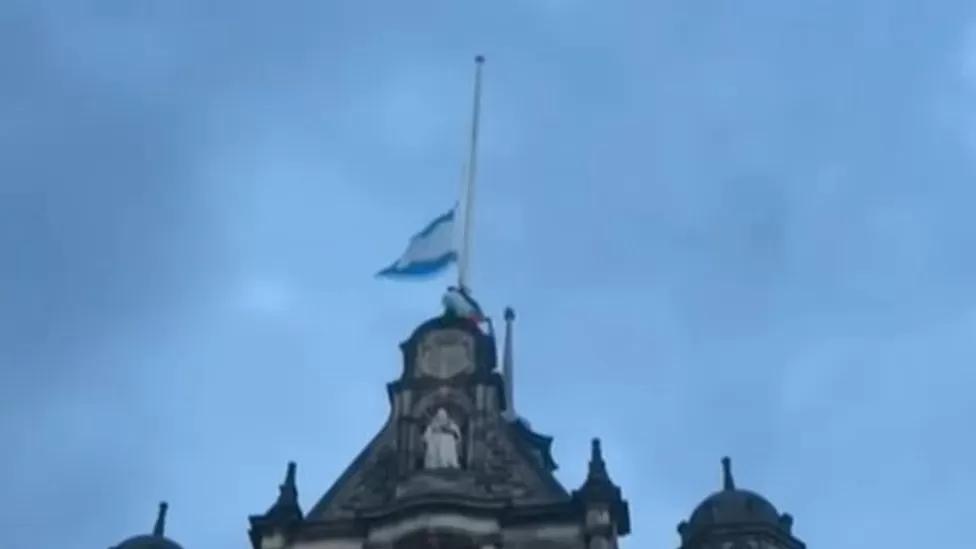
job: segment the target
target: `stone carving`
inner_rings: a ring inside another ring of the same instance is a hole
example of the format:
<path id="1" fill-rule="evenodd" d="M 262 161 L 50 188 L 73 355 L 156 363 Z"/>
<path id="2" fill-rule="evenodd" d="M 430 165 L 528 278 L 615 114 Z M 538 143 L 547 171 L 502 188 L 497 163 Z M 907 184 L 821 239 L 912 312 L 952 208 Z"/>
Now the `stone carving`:
<path id="1" fill-rule="evenodd" d="M 470 335 L 460 330 L 451 329 L 433 332 L 426 336 L 419 346 L 417 354 L 417 375 L 428 376 L 438 379 L 448 379 L 463 373 L 469 373 L 474 371 L 474 341 Z"/>
<path id="2" fill-rule="evenodd" d="M 377 506 L 385 503 L 393 496 L 392 489 L 396 479 L 397 473 L 396 452 L 390 447 L 380 448 L 376 457 L 360 474 L 359 482 L 344 502 L 342 507 L 349 510 L 358 510 L 363 508 Z"/>
<path id="3" fill-rule="evenodd" d="M 424 468 L 429 470 L 442 469 L 460 469 L 459 454 L 459 449 L 461 438 L 460 428 L 449 416 L 444 408 L 439 408 L 424 432 L 425 451 Z"/>
<path id="4" fill-rule="evenodd" d="M 476 414 L 475 404 L 472 400 L 471 395 L 466 394 L 464 390 L 445 386 L 441 386 L 427 392 L 415 399 L 410 412 L 415 416 L 420 417 L 437 408 L 444 408 L 469 419 Z"/>
<path id="5" fill-rule="evenodd" d="M 533 491 L 526 481 L 531 475 L 522 466 L 522 461 L 515 453 L 514 449 L 501 430 L 503 426 L 496 422 L 490 422 L 485 427 L 483 434 L 480 438 L 478 451 L 479 459 L 477 465 L 482 487 L 486 493 L 496 497 L 521 498 L 531 495 Z"/>
<path id="6" fill-rule="evenodd" d="M 398 427 L 411 430 L 399 438 L 394 438 L 392 431 L 376 443 L 375 449 L 329 504 L 315 514 L 315 518 L 339 519 L 394 506 L 402 498 L 458 497 L 473 501 L 497 502 L 506 501 L 517 505 L 564 501 L 567 495 L 546 481 L 547 471 L 537 466 L 526 448 L 520 447 L 509 427 L 497 414 L 474 412 L 470 415 L 450 402 L 434 400 L 428 403 L 428 412 Z"/>
<path id="7" fill-rule="evenodd" d="M 445 495 L 460 496 L 470 500 L 481 496 L 473 475 L 466 471 L 458 469 L 444 469 L 431 471 L 421 471 L 406 478 L 399 483 L 396 488 L 396 500 L 418 496 Z"/>

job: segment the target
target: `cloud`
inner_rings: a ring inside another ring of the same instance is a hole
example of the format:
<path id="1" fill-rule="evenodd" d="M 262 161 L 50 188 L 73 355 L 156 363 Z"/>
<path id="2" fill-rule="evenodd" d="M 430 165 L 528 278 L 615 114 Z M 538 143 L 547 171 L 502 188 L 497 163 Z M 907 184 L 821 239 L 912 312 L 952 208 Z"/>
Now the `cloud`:
<path id="1" fill-rule="evenodd" d="M 47 355 L 71 352 L 73 342 L 102 338 L 120 319 L 149 313 L 158 316 L 190 290 L 208 250 L 208 223 L 201 208 L 198 182 L 189 167 L 194 155 L 192 126 L 188 110 L 157 105 L 148 110 L 144 104 L 96 81 L 75 77 L 60 69 L 60 50 L 42 51 L 52 44 L 33 33 L 43 33 L 41 25 L 27 26 L 22 31 L 6 37 L 6 51 L 22 51 L 18 64 L 8 65 L 6 80 L 17 84 L 4 96 L 4 118 L 22 121 L 16 132 L 5 137 L 0 229 L 0 246 L 5 274 L 0 292 L 6 311 L 0 324 L 6 363 L 30 363 L 34 369 L 54 368 L 64 358 Z"/>
<path id="2" fill-rule="evenodd" d="M 243 518 L 269 504 L 287 459 L 300 460 L 303 502 L 316 499 L 386 418 L 384 384 L 398 374 L 398 342 L 438 306 L 439 283 L 414 287 L 379 283 L 369 277 L 429 215 L 453 200 L 466 144 L 472 53 L 488 54 L 475 273 L 477 295 L 489 310 L 518 306 L 519 407 L 541 431 L 553 434 L 567 485 L 580 482 L 590 436 L 603 436 L 611 471 L 631 501 L 636 527 L 629 545 L 675 544 L 674 525 L 717 484 L 717 458 L 732 453 L 743 485 L 757 489 L 797 517 L 797 530 L 810 545 L 953 543 L 971 484 L 964 473 L 974 448 L 959 434 L 973 411 L 968 403 L 973 273 L 971 86 L 966 77 L 972 9 L 962 2 L 936 2 L 921 13 L 911 2 L 719 3 L 573 4 L 555 14 L 542 5 L 335 8 L 313 1 L 274 6 L 255 2 L 79 5 L 37 0 L 0 6 L 0 337 L 0 433 L 16 451 L 3 457 L 4 481 L 19 504 L 3 513 L 14 544 L 103 546 L 148 528 L 158 499 L 173 502 L 172 532 L 188 547 L 245 544 Z M 54 499 L 68 512 L 64 528 L 44 528 Z"/>

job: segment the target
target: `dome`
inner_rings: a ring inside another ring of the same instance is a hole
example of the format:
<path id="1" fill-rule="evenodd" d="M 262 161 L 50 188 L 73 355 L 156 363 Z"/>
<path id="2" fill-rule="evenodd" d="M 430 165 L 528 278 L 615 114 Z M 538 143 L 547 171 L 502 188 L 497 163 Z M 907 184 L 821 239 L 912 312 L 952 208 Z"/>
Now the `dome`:
<path id="1" fill-rule="evenodd" d="M 151 534 L 138 535 L 127 539 L 111 549 L 183 549 L 180 545 L 164 536 L 165 525 L 165 521 L 168 505 L 163 501 L 159 506 L 159 510 L 155 525 Z"/>
<path id="2" fill-rule="evenodd" d="M 113 549 L 183 549 L 180 545 L 166 537 L 153 535 L 140 535 L 127 539 Z"/>
<path id="3" fill-rule="evenodd" d="M 707 497 L 695 509 L 687 522 L 682 522 L 677 528 L 683 539 L 688 539 L 711 529 L 762 524 L 789 532 L 792 525 L 792 518 L 787 514 L 780 514 L 774 506 L 764 497 L 752 491 L 736 488 L 732 475 L 730 458 L 723 458 L 723 488 Z"/>
<path id="4" fill-rule="evenodd" d="M 773 505 L 764 497 L 749 490 L 733 489 L 720 491 L 712 494 L 699 504 L 693 512 L 688 523 L 693 527 L 711 525 L 734 524 L 760 522 L 766 522 L 779 523 L 779 514 Z"/>

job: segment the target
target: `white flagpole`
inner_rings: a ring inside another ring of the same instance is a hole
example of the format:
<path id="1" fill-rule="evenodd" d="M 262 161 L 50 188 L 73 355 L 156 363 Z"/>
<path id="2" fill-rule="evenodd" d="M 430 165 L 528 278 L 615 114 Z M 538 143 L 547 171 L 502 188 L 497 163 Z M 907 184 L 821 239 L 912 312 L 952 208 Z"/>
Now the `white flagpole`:
<path id="1" fill-rule="evenodd" d="M 484 56 L 478 55 L 475 59 L 476 64 L 472 121 L 471 128 L 469 157 L 466 167 L 466 176 L 463 180 L 463 195 L 464 203 L 463 212 L 462 239 L 458 262 L 458 283 L 459 289 L 468 290 L 470 260 L 472 241 L 471 231 L 473 222 L 477 161 L 477 148 L 479 128 L 482 70 Z"/>

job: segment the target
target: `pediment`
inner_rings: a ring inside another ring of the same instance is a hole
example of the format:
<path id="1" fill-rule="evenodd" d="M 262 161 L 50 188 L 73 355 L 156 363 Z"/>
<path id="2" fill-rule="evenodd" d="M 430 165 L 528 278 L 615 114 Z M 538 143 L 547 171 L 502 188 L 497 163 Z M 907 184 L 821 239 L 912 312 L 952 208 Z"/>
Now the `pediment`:
<path id="1" fill-rule="evenodd" d="M 510 423 L 498 416 L 494 418 L 486 425 L 482 437 L 474 442 L 480 459 L 476 466 L 482 476 L 483 487 L 495 497 L 505 499 L 517 504 L 530 505 L 561 502 L 569 499 L 569 495 L 547 467 L 543 459 L 524 444 L 519 443 L 516 432 Z"/>
<path id="2" fill-rule="evenodd" d="M 391 426 L 387 425 L 354 460 L 334 484 L 312 508 L 306 516 L 306 520 L 334 520 L 353 517 L 363 509 L 383 504 L 392 499 L 398 471 L 397 454 L 394 442 L 395 435 Z"/>
<path id="3" fill-rule="evenodd" d="M 427 471 L 411 466 L 414 462 L 400 454 L 395 443 L 398 439 L 392 426 L 388 425 L 358 457 L 336 483 L 310 511 L 305 520 L 333 520 L 369 516 L 379 517 L 405 511 L 409 508 L 430 506 L 487 510 L 502 506 L 532 506 L 567 502 L 571 497 L 539 458 L 517 441 L 515 429 L 499 416 L 483 422 L 480 431 L 473 440 L 472 453 L 464 469 L 447 471 Z"/>

